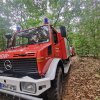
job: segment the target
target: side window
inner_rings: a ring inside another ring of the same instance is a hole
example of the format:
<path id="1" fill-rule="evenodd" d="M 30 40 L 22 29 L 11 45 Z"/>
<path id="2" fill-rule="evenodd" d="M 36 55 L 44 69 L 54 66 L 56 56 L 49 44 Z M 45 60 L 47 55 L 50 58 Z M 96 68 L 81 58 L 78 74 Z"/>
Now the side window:
<path id="1" fill-rule="evenodd" d="M 56 45 L 58 42 L 57 32 L 53 29 L 52 29 L 53 41 Z"/>

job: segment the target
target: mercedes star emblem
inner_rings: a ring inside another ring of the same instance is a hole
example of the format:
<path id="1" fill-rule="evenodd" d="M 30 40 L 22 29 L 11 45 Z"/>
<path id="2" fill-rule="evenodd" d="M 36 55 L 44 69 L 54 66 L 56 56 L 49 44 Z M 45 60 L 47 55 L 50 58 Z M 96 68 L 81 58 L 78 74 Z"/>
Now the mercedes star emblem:
<path id="1" fill-rule="evenodd" d="M 4 63 L 4 66 L 6 70 L 11 70 L 12 69 L 12 65 L 10 61 L 8 60 L 7 59 Z"/>

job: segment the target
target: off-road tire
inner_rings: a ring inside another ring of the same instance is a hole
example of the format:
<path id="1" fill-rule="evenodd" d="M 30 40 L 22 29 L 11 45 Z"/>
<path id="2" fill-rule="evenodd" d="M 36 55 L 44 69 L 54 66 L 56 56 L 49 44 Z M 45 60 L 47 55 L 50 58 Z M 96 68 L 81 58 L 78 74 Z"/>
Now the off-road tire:
<path id="1" fill-rule="evenodd" d="M 62 90 L 63 86 L 62 88 L 63 78 L 63 73 L 61 67 L 58 67 L 56 73 L 55 79 L 52 81 L 51 86 L 51 87 L 47 93 L 47 100 L 62 100 L 62 93 L 63 91 Z"/>

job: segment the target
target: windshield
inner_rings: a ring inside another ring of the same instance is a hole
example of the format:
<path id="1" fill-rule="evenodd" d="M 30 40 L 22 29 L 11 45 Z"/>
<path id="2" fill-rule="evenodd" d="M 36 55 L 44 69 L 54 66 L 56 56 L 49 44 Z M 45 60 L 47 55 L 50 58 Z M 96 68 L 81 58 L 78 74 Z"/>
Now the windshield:
<path id="1" fill-rule="evenodd" d="M 16 37 L 15 46 L 26 45 L 31 44 L 35 44 L 40 43 L 49 42 L 49 31 L 48 26 L 42 26 L 34 29 L 26 30 L 22 32 L 17 33 Z"/>

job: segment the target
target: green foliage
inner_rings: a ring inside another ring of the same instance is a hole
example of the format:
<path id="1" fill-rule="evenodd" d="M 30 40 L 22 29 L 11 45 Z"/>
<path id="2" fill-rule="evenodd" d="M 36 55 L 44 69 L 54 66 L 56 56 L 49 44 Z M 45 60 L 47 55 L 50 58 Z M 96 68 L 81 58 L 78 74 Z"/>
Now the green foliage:
<path id="1" fill-rule="evenodd" d="M 11 26 L 19 24 L 22 28 L 23 29 L 27 28 L 34 27 L 41 25 L 43 22 L 44 17 L 48 17 L 50 21 L 51 24 L 58 28 L 61 25 L 65 25 L 69 34 L 69 38 L 70 42 L 71 45 L 75 46 L 77 54 L 81 56 L 95 56 L 99 57 L 100 55 L 100 1 L 98 0 L 38 0 L 40 1 L 34 0 L 6 0 L 6 2 L 0 1 L 0 48 L 4 48 L 5 43 L 4 34 L 7 33 Z"/>
<path id="2" fill-rule="evenodd" d="M 0 17 L 0 50 L 5 49 L 6 45 L 6 41 L 5 36 L 4 38 L 5 33 L 9 32 L 9 29 L 8 28 L 10 24 L 7 19 L 6 21 L 4 18 Z"/>
<path id="3" fill-rule="evenodd" d="M 42 24 L 42 21 L 38 19 L 34 19 L 30 18 L 31 19 L 27 19 L 26 23 L 22 22 L 24 23 L 21 23 L 21 25 L 24 29 L 27 28 L 38 26 L 41 22 Z"/>
<path id="4" fill-rule="evenodd" d="M 75 38 L 75 41 L 76 53 L 81 56 L 85 56 L 86 55 L 87 56 L 89 54 L 89 50 L 90 48 L 88 44 L 87 37 L 83 35 L 77 34 Z"/>

